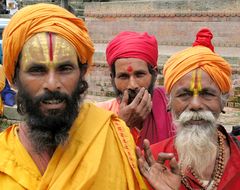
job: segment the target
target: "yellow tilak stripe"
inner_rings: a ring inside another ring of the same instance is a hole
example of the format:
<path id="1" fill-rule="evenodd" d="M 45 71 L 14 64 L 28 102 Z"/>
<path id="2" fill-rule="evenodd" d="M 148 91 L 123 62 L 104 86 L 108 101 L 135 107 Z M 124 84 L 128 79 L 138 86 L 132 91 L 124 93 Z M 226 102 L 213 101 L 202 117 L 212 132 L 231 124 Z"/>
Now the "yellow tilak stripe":
<path id="1" fill-rule="evenodd" d="M 196 72 L 197 71 L 193 71 L 192 76 L 192 78 L 190 86 L 190 91 L 194 91 L 195 82 Z"/>
<path id="2" fill-rule="evenodd" d="M 198 91 L 201 91 L 202 89 L 201 81 L 202 77 L 201 74 L 201 70 L 199 68 L 198 73 Z"/>

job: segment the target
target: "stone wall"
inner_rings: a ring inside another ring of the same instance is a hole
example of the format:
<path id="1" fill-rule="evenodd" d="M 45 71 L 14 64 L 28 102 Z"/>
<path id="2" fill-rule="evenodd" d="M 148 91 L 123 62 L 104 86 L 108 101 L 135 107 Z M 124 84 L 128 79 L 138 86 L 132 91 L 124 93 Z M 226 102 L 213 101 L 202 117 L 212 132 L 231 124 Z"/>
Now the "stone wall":
<path id="1" fill-rule="evenodd" d="M 96 52 L 94 59 L 95 61 L 95 67 L 92 74 L 88 78 L 90 85 L 89 94 L 96 95 L 111 95 L 112 93 L 108 68 L 105 59 L 105 53 L 106 44 L 116 35 L 121 31 L 128 30 L 141 32 L 145 31 L 156 36 L 159 44 L 159 58 L 158 62 L 161 74 L 161 69 L 166 60 L 175 52 L 190 46 L 195 39 L 196 32 L 202 27 L 207 27 L 211 29 L 214 35 L 213 43 L 215 47 L 215 51 L 229 61 L 233 68 L 233 78 L 237 88 L 240 80 L 239 76 L 240 72 L 239 66 L 240 64 L 240 36 L 238 33 L 240 26 L 240 0 L 210 0 L 212 1 L 204 0 L 160 0 L 144 1 L 123 1 L 87 3 L 85 5 L 85 20 L 91 36 L 95 44 Z M 162 82 L 161 75 L 158 76 Z"/>

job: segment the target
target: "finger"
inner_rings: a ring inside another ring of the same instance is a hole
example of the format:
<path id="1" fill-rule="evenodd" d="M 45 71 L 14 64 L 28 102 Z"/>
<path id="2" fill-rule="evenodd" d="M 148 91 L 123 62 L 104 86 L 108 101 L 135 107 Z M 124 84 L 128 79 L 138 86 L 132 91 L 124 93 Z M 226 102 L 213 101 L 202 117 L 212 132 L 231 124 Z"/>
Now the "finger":
<path id="1" fill-rule="evenodd" d="M 151 168 L 150 167 L 146 161 L 142 153 L 141 149 L 137 146 L 136 149 L 136 153 L 138 160 L 138 166 L 141 172 L 145 174 L 150 171 Z"/>
<path id="2" fill-rule="evenodd" d="M 136 154 L 138 159 L 143 157 L 144 159 L 144 157 L 141 150 L 137 145 L 136 147 Z"/>
<path id="3" fill-rule="evenodd" d="M 171 160 L 174 156 L 174 154 L 172 153 L 166 153 L 162 152 L 158 154 L 158 157 L 157 162 L 161 164 L 164 164 L 166 160 Z"/>
<path id="4" fill-rule="evenodd" d="M 146 88 L 142 87 L 134 99 L 130 105 L 136 107 L 141 101 L 143 97 L 145 90 L 145 89 Z"/>
<path id="5" fill-rule="evenodd" d="M 151 96 L 148 91 L 149 90 L 145 90 L 142 98 L 140 103 L 139 103 L 137 111 L 141 112 L 145 114 L 150 112 L 151 110 Z"/>
<path id="6" fill-rule="evenodd" d="M 120 104 L 120 106 L 121 108 L 126 106 L 128 103 L 128 98 L 129 98 L 127 90 L 124 90 L 122 100 Z"/>
<path id="7" fill-rule="evenodd" d="M 146 161 L 141 158 L 139 159 L 138 160 L 138 167 L 140 171 L 144 177 L 148 177 L 149 175 L 148 169 L 146 169 L 147 167 L 145 165 Z"/>
<path id="8" fill-rule="evenodd" d="M 145 155 L 145 158 L 148 163 L 150 166 L 154 164 L 155 162 L 155 160 L 152 154 L 152 152 L 150 148 L 150 144 L 149 140 L 145 139 L 144 139 L 143 143 L 143 147 Z"/>
<path id="9" fill-rule="evenodd" d="M 177 162 L 175 157 L 173 157 L 170 161 L 170 168 L 173 174 L 174 173 L 178 175 L 180 175 L 180 169 Z"/>

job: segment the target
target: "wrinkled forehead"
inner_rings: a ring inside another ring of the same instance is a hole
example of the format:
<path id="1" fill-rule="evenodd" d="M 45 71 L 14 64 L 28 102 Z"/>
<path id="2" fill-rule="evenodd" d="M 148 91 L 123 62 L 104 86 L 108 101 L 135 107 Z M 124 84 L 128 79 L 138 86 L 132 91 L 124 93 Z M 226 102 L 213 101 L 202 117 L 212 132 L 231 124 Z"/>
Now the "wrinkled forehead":
<path id="1" fill-rule="evenodd" d="M 217 91 L 221 91 L 220 90 L 217 84 L 211 77 L 207 72 L 199 68 L 196 69 L 191 71 L 185 75 L 181 78 L 174 84 L 172 89 L 175 90 L 188 89 L 191 91 L 200 91 L 203 89 L 213 89 Z"/>
<path id="2" fill-rule="evenodd" d="M 52 33 L 47 33 L 43 32 L 45 33 L 38 33 L 30 38 L 24 45 L 24 46 L 21 53 L 22 62 L 26 63 L 33 62 L 43 63 L 50 64 L 58 63 L 59 61 L 63 62 L 64 61 L 71 61 L 76 62 L 78 58 L 77 59 L 77 54 L 75 49 L 73 45 L 65 39 L 59 35 Z"/>

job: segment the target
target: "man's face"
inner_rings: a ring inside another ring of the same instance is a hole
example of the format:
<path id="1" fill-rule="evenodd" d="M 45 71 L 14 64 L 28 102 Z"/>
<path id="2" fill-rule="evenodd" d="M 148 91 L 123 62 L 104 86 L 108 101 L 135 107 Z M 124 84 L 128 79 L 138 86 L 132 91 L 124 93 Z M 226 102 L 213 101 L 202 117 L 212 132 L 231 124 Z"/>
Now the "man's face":
<path id="1" fill-rule="evenodd" d="M 222 109 L 221 92 L 216 84 L 207 73 L 200 69 L 190 72 L 180 79 L 172 88 L 170 96 L 170 105 L 172 109 L 173 116 L 177 125 L 177 134 L 175 140 L 175 146 L 179 156 L 179 162 L 184 172 L 190 166 L 197 174 L 197 175 L 202 177 L 204 173 L 212 164 L 216 157 L 217 149 L 217 127 L 216 121 Z"/>
<path id="2" fill-rule="evenodd" d="M 77 117 L 81 91 L 80 87 L 82 83 L 78 63 L 78 57 L 75 50 L 71 44 L 64 39 L 56 35 L 45 33 L 39 33 L 31 38 L 24 46 L 21 55 L 19 66 L 19 74 L 17 82 L 18 88 L 18 99 L 20 99 L 24 107 L 27 118 L 27 122 L 31 131 L 30 135 L 33 141 L 40 143 L 36 145 L 39 150 L 45 146 L 55 146 L 66 139 L 68 131 L 70 128 L 75 118 Z"/>
<path id="3" fill-rule="evenodd" d="M 210 111 L 216 119 L 221 112 L 222 108 L 221 95 L 221 91 L 217 85 L 207 73 L 200 69 L 197 69 L 191 72 L 190 72 L 181 78 L 173 87 L 171 91 L 170 100 L 170 105 L 175 119 L 178 119 L 184 111 L 191 111 L 195 112 L 200 111 Z M 204 124 L 204 120 L 199 120 L 191 120 L 189 124 L 195 125 L 199 125 Z"/>
<path id="4" fill-rule="evenodd" d="M 149 73 L 148 63 L 140 59 L 136 58 L 122 58 L 115 61 L 115 71 L 114 86 L 118 96 L 122 96 L 124 91 L 128 89 L 129 99 L 129 103 L 131 103 L 139 91 L 141 87 L 143 87 L 149 90 L 151 86 L 152 89 L 153 87 L 153 83 L 156 81 L 152 81 L 152 76 L 150 72 Z"/>
<path id="5" fill-rule="evenodd" d="M 21 56 L 19 74 L 19 78 L 21 83 L 25 89 L 33 99 L 37 97 L 43 96 L 47 93 L 56 92 L 63 93 L 69 96 L 71 96 L 77 85 L 80 77 L 80 72 L 76 52 L 71 44 L 64 39 L 56 35 L 45 33 L 39 33 L 26 42 L 23 49 Z M 42 113 L 46 116 L 53 111 L 56 113 L 62 110 L 66 107 L 66 102 L 61 98 L 59 99 L 45 99 L 40 101 L 39 108 Z"/>

